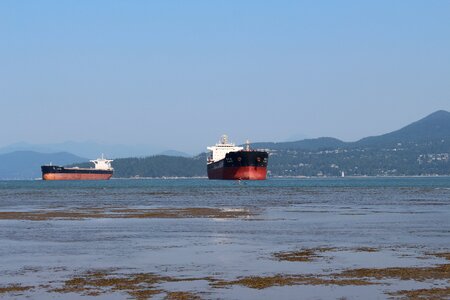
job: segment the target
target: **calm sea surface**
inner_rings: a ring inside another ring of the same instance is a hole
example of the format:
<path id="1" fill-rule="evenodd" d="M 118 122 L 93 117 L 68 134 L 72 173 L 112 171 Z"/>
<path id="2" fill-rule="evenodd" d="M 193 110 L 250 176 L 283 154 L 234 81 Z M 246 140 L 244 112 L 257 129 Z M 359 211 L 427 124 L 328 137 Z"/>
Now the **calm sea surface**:
<path id="1" fill-rule="evenodd" d="M 128 293 L 117 290 L 98 295 L 90 295 L 82 292 L 58 293 L 53 289 L 76 275 L 95 270 L 112 270 L 123 273 L 149 273 L 178 278 L 211 278 L 228 281 L 251 276 L 327 274 L 358 268 L 425 267 L 445 263 L 445 259 L 427 255 L 431 253 L 450 251 L 450 177 L 427 177 L 423 178 L 348 178 L 326 179 L 272 179 L 260 182 L 210 181 L 203 179 L 158 179 L 62 182 L 36 181 L 0 181 L 0 212 L 4 213 L 0 221 L 0 288 L 16 284 L 33 287 L 22 292 L 2 293 L 0 297 L 18 299 L 29 297 L 33 299 L 121 299 L 134 298 Z M 426 282 L 387 279 L 379 284 L 364 286 L 299 284 L 258 289 L 237 285 L 217 287 L 207 280 L 196 280 L 158 283 L 157 288 L 166 291 L 190 292 L 204 299 L 388 299 L 390 293 L 398 290 L 428 288 L 432 286 L 449 287 L 449 280 L 430 280 Z M 208 217 L 128 218 L 89 217 L 80 219 L 54 218 L 35 220 L 12 217 L 6 213 L 67 211 L 80 210 L 127 209 L 140 210 L 158 208 L 170 209 L 189 208 L 218 208 L 224 211 L 250 211 L 249 216 L 233 218 Z M 330 248 L 316 259 L 308 262 L 278 261 L 273 253 L 315 248 Z M 153 299 L 162 299 L 167 295 L 163 293 L 153 295 Z M 362 248 L 376 249 L 373 251 L 357 251 Z"/>

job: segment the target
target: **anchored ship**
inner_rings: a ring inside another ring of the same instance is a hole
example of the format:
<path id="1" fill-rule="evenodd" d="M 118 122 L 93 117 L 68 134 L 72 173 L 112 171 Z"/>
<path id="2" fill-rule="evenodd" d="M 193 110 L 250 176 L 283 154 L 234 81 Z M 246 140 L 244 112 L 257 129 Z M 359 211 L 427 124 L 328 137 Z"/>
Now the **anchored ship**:
<path id="1" fill-rule="evenodd" d="M 94 168 L 83 168 L 75 167 L 67 168 L 59 166 L 47 165 L 41 166 L 43 180 L 108 180 L 112 177 L 113 173 L 113 169 L 111 165 L 112 160 L 105 159 L 102 153 L 102 157 L 95 160 L 89 160 L 94 164 Z"/>
<path id="2" fill-rule="evenodd" d="M 223 135 L 219 143 L 214 146 L 208 147 L 206 148 L 211 152 L 207 159 L 207 171 L 209 179 L 245 180 L 265 180 L 267 176 L 268 153 L 266 151 L 250 150 L 249 142 L 248 141 L 245 149 L 230 142 L 229 144 L 227 135 Z"/>

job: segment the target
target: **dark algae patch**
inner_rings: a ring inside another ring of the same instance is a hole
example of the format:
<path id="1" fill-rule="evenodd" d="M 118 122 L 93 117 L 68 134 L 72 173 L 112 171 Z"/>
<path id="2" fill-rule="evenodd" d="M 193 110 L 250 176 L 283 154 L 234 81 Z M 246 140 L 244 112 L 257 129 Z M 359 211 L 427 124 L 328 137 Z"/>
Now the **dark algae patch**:
<path id="1" fill-rule="evenodd" d="M 142 289 L 140 290 L 128 291 L 128 294 L 132 297 L 138 300 L 143 300 L 152 298 L 155 295 L 162 293 L 162 291 L 161 290 L 151 289 Z"/>
<path id="2" fill-rule="evenodd" d="M 310 262 L 320 257 L 323 257 L 318 253 L 321 253 L 334 250 L 334 248 L 313 248 L 309 249 L 302 249 L 297 251 L 285 252 L 278 252 L 273 254 L 274 257 L 281 261 L 302 262 Z"/>
<path id="3" fill-rule="evenodd" d="M 329 252 L 342 251 L 365 252 L 378 252 L 380 249 L 369 247 L 365 247 L 351 248 L 347 249 L 345 248 L 323 247 L 319 247 L 315 248 L 307 248 L 293 251 L 279 252 L 273 254 L 274 257 L 280 261 L 301 262 L 311 262 L 323 257 L 322 253 Z"/>
<path id="4" fill-rule="evenodd" d="M 263 289 L 275 286 L 310 285 L 318 285 L 357 286 L 379 284 L 393 284 L 389 282 L 382 283 L 383 280 L 392 280 L 425 282 L 440 281 L 445 281 L 450 282 L 450 264 L 438 264 L 440 265 L 421 267 L 400 267 L 378 268 L 364 268 L 350 269 L 339 272 L 324 274 L 290 275 L 277 274 L 270 276 L 258 276 L 238 277 L 237 279 L 229 281 L 219 281 L 212 283 L 212 286 L 219 288 L 228 286 L 239 285 L 254 289 Z M 370 253 L 380 251 L 376 248 L 365 247 L 353 248 L 316 248 L 302 249 L 294 251 L 279 252 L 272 254 L 278 261 L 301 262 L 312 262 L 322 257 L 322 253 L 341 251 L 366 252 Z M 393 292 L 392 296 L 402 297 L 408 299 L 448 299 L 450 294 L 446 294 L 447 298 L 441 298 L 449 288 L 432 288 L 428 289 Z M 432 253 L 433 256 L 449 259 L 449 253 Z"/>
<path id="5" fill-rule="evenodd" d="M 202 298 L 197 295 L 193 293 L 187 292 L 168 292 L 165 298 L 163 299 L 168 300 L 199 300 Z"/>
<path id="6" fill-rule="evenodd" d="M 131 297 L 139 300 L 148 299 L 155 295 L 165 293 L 167 294 L 166 299 L 201 299 L 199 297 L 195 298 L 193 294 L 186 292 L 174 292 L 166 291 L 157 287 L 159 283 L 191 281 L 200 280 L 211 280 L 208 278 L 176 278 L 149 273 L 123 274 L 119 273 L 99 271 L 90 271 L 81 275 L 73 277 L 65 281 L 62 287 L 49 290 L 50 292 L 59 293 L 77 293 L 82 295 L 95 296 L 102 294 L 121 292 L 128 294 Z M 168 298 L 167 298 L 170 295 L 173 298 Z"/>
<path id="7" fill-rule="evenodd" d="M 62 210 L 44 210 L 24 212 L 0 212 L 0 220 L 22 220 L 41 221 L 58 219 L 63 220 L 80 220 L 87 219 L 110 218 L 117 218 L 121 219 L 132 218 L 222 218 L 226 219 L 231 218 L 243 218 L 255 215 L 246 209 L 228 209 L 201 207 L 193 207 L 191 208 L 166 208 L 144 209 L 110 209 L 94 208 L 84 209 Z"/>
<path id="8" fill-rule="evenodd" d="M 275 286 L 308 285 L 327 285 L 350 286 L 356 286 L 380 284 L 379 280 L 388 279 L 423 281 L 430 280 L 450 280 L 450 265 L 445 264 L 432 267 L 426 267 L 420 268 L 416 267 L 372 269 L 366 268 L 356 269 L 352 269 L 337 273 L 326 275 L 318 275 L 314 274 L 308 275 L 285 275 L 279 274 L 271 276 L 252 276 L 239 278 L 231 281 L 218 281 L 211 284 L 215 287 L 225 287 L 235 285 L 239 285 L 254 289 L 263 289 Z M 438 294 L 447 289 L 437 289 L 421 290 L 423 294 L 430 293 L 434 293 Z M 411 292 L 411 296 L 415 291 L 401 291 L 402 295 L 407 295 Z M 372 281 L 374 279 L 379 281 Z"/>
<path id="9" fill-rule="evenodd" d="M 437 257 L 443 258 L 447 260 L 450 260 L 450 252 L 441 252 L 439 253 L 435 253 L 431 254 Z"/>
<path id="10" fill-rule="evenodd" d="M 359 247 L 354 249 L 356 250 L 354 251 L 359 252 L 378 252 L 379 250 L 379 249 L 371 247 Z"/>
<path id="11" fill-rule="evenodd" d="M 5 286 L 0 286 L 0 295 L 8 293 L 13 293 L 15 294 L 29 290 L 33 288 L 32 286 L 23 286 L 19 284 L 13 284 Z"/>
<path id="12" fill-rule="evenodd" d="M 403 290 L 396 292 L 390 293 L 388 294 L 397 298 L 403 299 L 418 300 L 422 299 L 433 300 L 437 300 L 450 299 L 450 287 L 445 287 L 447 288 L 435 288 L 427 289 L 407 290 Z"/>
<path id="13" fill-rule="evenodd" d="M 334 275 L 338 277 L 353 278 L 373 278 L 378 280 L 385 279 L 413 280 L 417 281 L 434 280 L 450 280 L 450 264 L 444 264 L 431 267 L 408 267 L 386 268 L 368 268 L 352 269 L 344 271 L 340 273 Z"/>
<path id="14" fill-rule="evenodd" d="M 213 283 L 213 287 L 223 287 L 235 285 L 240 285 L 255 289 L 263 289 L 275 286 L 309 285 L 337 285 L 341 286 L 348 285 L 368 285 L 377 284 L 365 280 L 357 279 L 344 279 L 322 278 L 318 276 L 310 275 L 312 276 L 294 275 L 286 275 L 278 274 L 273 276 L 253 276 L 240 278 L 236 280 L 232 281 L 220 281 Z"/>

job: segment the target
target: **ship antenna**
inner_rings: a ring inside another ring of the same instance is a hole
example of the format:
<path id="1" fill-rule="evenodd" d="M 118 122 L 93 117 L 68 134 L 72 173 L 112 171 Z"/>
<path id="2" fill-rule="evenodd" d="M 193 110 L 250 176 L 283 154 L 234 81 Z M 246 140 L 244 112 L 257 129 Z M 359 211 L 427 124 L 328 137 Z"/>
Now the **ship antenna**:
<path id="1" fill-rule="evenodd" d="M 222 135 L 221 143 L 223 144 L 227 144 L 228 142 L 228 137 L 225 133 L 224 135 Z"/>
<path id="2" fill-rule="evenodd" d="M 246 143 L 246 151 L 250 151 L 250 142 L 247 138 Z"/>

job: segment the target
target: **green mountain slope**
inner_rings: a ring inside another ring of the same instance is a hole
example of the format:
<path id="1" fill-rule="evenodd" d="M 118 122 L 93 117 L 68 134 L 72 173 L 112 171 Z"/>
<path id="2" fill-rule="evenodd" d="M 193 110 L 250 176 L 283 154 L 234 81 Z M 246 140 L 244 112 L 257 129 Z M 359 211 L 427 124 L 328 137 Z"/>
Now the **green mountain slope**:
<path id="1" fill-rule="evenodd" d="M 440 143 L 443 139 L 446 144 L 450 141 L 450 112 L 440 110 L 420 120 L 393 132 L 378 136 L 364 138 L 355 143 L 353 146 L 360 147 L 376 147 L 394 145 L 401 143 L 402 144 L 424 144 L 436 142 Z"/>
<path id="2" fill-rule="evenodd" d="M 311 150 L 332 149 L 342 147 L 344 147 L 348 144 L 340 140 L 329 137 L 320 137 L 322 138 L 311 139 L 307 139 L 299 141 L 289 142 L 284 142 L 276 143 L 272 142 L 260 143 L 256 143 L 252 144 L 252 148 L 262 149 L 281 150 L 296 149 Z"/>
<path id="3" fill-rule="evenodd" d="M 114 177 L 128 178 L 131 177 L 189 177 L 206 176 L 206 168 L 205 170 L 206 159 L 202 159 L 199 157 L 192 158 L 168 156 L 164 155 L 160 155 L 143 158 L 123 158 L 114 160 L 112 164 L 115 170 Z"/>

